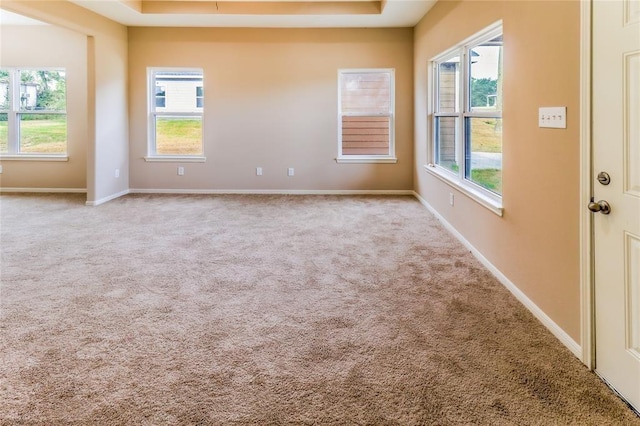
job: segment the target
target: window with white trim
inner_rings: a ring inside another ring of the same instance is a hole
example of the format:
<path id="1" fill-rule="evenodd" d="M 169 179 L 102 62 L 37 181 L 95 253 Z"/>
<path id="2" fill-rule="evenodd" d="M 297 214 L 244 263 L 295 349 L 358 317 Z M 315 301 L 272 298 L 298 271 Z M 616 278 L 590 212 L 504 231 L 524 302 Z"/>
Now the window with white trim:
<path id="1" fill-rule="evenodd" d="M 338 123 L 339 130 L 338 162 L 395 162 L 394 131 L 394 69 L 355 69 L 353 70 L 339 70 Z"/>
<path id="2" fill-rule="evenodd" d="M 148 70 L 149 78 L 149 131 L 148 158 L 165 159 L 174 157 L 183 158 L 203 158 L 203 108 L 204 104 L 203 73 L 202 69 L 159 69 L 153 68 Z"/>
<path id="3" fill-rule="evenodd" d="M 39 156 L 66 157 L 67 149 L 66 77 L 65 69 L 53 69 L 49 68 L 33 69 L 1 68 L 0 73 L 0 155 L 9 156 Z"/>
<path id="4" fill-rule="evenodd" d="M 503 44 L 502 25 L 498 23 L 432 60 L 432 120 L 430 169 L 467 192 L 472 192 L 492 202 L 497 206 L 501 206 L 502 190 L 502 117 Z"/>

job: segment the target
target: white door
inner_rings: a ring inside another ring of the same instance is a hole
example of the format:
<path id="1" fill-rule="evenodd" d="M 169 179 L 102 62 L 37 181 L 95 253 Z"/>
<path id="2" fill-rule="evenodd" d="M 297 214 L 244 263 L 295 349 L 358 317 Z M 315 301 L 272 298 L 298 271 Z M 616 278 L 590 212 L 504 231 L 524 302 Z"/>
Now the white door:
<path id="1" fill-rule="evenodd" d="M 595 287 L 595 321 L 596 371 L 632 405 L 640 411 L 640 0 L 594 0 L 593 5 L 593 68 L 592 72 L 593 164 L 594 169 L 593 194 L 596 202 L 602 200 L 608 202 L 611 208 L 610 214 L 603 214 L 604 210 L 594 213 Z M 611 183 L 598 182 L 599 172 L 608 172 Z M 593 211 L 600 207 L 592 203 L 589 207 Z"/>

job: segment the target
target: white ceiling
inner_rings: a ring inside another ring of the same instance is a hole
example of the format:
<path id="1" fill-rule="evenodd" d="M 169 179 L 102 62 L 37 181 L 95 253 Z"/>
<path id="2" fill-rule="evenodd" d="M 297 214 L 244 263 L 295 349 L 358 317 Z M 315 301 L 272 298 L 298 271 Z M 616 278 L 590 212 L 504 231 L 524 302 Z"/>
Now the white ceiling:
<path id="1" fill-rule="evenodd" d="M 382 0 L 378 1 L 362 0 L 221 0 L 167 0 L 161 1 L 141 0 L 70 0 L 74 3 L 110 19 L 128 26 L 195 27 L 300 27 L 315 28 L 348 27 L 355 28 L 378 27 L 413 27 L 438 0 Z M 151 13 L 151 6 L 166 9 L 161 13 Z M 377 9 L 377 12 L 363 12 L 364 8 Z M 277 10 L 286 11 L 285 14 L 275 14 Z M 171 8 L 181 13 L 170 13 Z M 234 9 L 231 13 L 222 12 Z"/>
<path id="2" fill-rule="evenodd" d="M 49 25 L 45 23 L 20 15 L 4 10 L 0 9 L 0 25 L 5 26 L 11 26 L 38 25 Z"/>

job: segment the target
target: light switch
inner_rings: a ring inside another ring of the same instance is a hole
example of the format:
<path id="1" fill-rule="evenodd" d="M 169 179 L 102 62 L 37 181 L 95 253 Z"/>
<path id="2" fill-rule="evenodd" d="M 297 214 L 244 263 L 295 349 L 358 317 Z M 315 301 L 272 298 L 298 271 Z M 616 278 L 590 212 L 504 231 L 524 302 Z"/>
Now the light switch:
<path id="1" fill-rule="evenodd" d="M 566 107 L 539 107 L 539 128 L 566 128 Z"/>

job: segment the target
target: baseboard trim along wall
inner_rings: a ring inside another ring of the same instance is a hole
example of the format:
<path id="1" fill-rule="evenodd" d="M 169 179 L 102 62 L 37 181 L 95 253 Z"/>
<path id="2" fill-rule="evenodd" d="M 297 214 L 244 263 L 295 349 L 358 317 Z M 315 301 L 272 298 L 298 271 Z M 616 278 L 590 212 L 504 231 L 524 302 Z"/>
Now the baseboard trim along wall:
<path id="1" fill-rule="evenodd" d="M 128 193 L 135 194 L 171 194 L 222 195 L 226 194 L 233 195 L 240 195 L 244 194 L 251 195 L 414 195 L 414 190 L 305 190 L 269 189 L 260 190 L 256 189 L 234 190 L 184 189 L 130 189 Z"/>
<path id="2" fill-rule="evenodd" d="M 113 194 L 106 197 L 104 197 L 98 200 L 90 201 L 86 201 L 85 205 L 90 206 L 98 206 L 114 199 L 121 197 L 130 193 L 130 190 L 125 190 L 118 193 Z"/>
<path id="3" fill-rule="evenodd" d="M 0 187 L 0 193 L 84 193 L 88 192 L 86 188 L 32 188 L 10 187 Z"/>
<path id="4" fill-rule="evenodd" d="M 472 253 L 529 311 L 562 343 L 578 358 L 582 360 L 582 347 L 574 340 L 512 282 L 497 268 L 487 259 L 460 233 L 422 197 L 418 193 L 414 192 L 414 196 L 442 223 L 444 227 L 456 237 L 463 245 L 469 249 Z"/>

